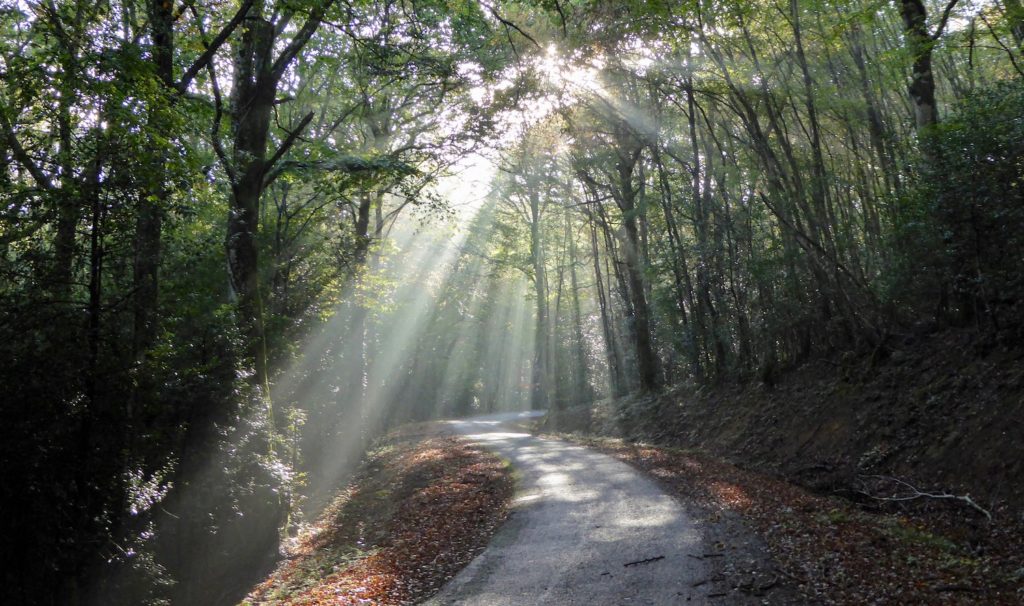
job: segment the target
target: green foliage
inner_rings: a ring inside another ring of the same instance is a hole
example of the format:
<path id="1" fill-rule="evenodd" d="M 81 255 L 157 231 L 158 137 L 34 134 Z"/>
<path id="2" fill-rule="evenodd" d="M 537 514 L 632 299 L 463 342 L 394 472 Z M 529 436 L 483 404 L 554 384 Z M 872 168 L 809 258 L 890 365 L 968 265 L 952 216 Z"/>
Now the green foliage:
<path id="1" fill-rule="evenodd" d="M 274 553 L 303 477 L 336 480 L 333 443 L 358 451 L 381 425 L 525 402 L 537 385 L 550 385 L 555 404 L 595 397 L 608 374 L 613 395 L 637 385 L 639 312 L 649 303 L 652 345 L 667 381 L 771 376 L 777 366 L 876 344 L 892 323 L 920 313 L 1000 329 L 1019 327 L 1022 310 L 1024 95 L 1011 62 L 978 28 L 946 34 L 937 68 L 943 104 L 966 97 L 925 141 L 926 157 L 909 187 L 906 168 L 918 152 L 905 115 L 907 62 L 891 2 L 799 2 L 804 58 L 795 53 L 795 15 L 766 0 L 731 3 L 588 0 L 481 2 L 469 0 L 366 0 L 335 4 L 267 99 L 267 165 L 247 177 L 259 190 L 253 263 L 263 330 L 258 340 L 240 327 L 254 324 L 228 287 L 225 225 L 239 182 L 231 163 L 251 166 L 233 150 L 231 53 L 243 46 L 235 30 L 188 84 L 169 86 L 155 58 L 171 53 L 171 81 L 184 76 L 234 18 L 240 2 L 183 2 L 171 16 L 172 37 L 161 50 L 152 15 L 164 2 L 6 2 L 0 11 L 0 411 L 0 491 L 6 596 L 19 603 L 117 604 L 227 601 Z M 527 133 L 501 156 L 508 161 L 454 261 L 448 258 L 455 230 L 424 230 L 456 214 L 434 187 L 468 152 L 520 128 Z M 282 48 L 321 1 L 256 2 L 279 27 Z M 252 379 L 254 342 L 270 356 L 273 400 Z M 423 294 L 402 279 L 409 258 L 434 279 Z M 536 64 L 552 45 L 563 62 L 547 82 Z M 502 122 L 516 109 L 533 113 L 527 121 Z M 400 245 L 387 243 L 393 229 L 410 237 Z M 593 60 L 598 78 L 573 64 Z"/>
<path id="2" fill-rule="evenodd" d="M 907 202 L 906 219 L 899 238 L 907 244 L 906 270 L 910 283 L 922 289 L 919 295 L 939 305 L 938 314 L 958 322 L 976 322 L 987 329 L 1019 328 L 1024 287 L 1020 264 L 1024 249 L 1024 119 L 1019 108 L 1024 107 L 1024 86 L 1019 82 L 1011 82 L 980 90 L 963 100 L 951 115 L 926 137 L 929 159 L 922 161 L 920 177 Z"/>

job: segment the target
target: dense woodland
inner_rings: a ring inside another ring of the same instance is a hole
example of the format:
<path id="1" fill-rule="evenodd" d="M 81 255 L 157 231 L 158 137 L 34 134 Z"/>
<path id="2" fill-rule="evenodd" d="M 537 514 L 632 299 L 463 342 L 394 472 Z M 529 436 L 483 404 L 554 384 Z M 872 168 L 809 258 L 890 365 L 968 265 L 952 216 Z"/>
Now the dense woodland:
<path id="1" fill-rule="evenodd" d="M 3 387 L 0 491 L 4 594 L 21 604 L 230 603 L 275 556 L 278 544 L 330 492 L 380 431 L 406 421 L 523 407 L 556 408 L 681 385 L 765 382 L 810 359 L 884 356 L 893 336 L 954 326 L 974 330 L 982 342 L 1014 344 L 1024 339 L 1024 7 L 1019 0 L 772 0 L 655 2 L 606 0 L 3 0 L 0 5 L 0 381 Z M 464 173 L 474 165 L 493 177 L 470 183 Z"/>

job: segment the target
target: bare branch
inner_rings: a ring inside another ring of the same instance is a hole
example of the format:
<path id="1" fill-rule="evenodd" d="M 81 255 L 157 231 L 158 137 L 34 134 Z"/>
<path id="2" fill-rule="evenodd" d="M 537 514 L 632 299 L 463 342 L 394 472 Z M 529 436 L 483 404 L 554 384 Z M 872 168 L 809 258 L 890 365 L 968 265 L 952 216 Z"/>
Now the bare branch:
<path id="1" fill-rule="evenodd" d="M 513 29 L 532 43 L 539 49 L 543 47 L 531 36 L 513 22 L 501 16 L 493 5 L 481 2 L 482 6 L 488 9 L 492 16 L 508 29 Z"/>
<path id="2" fill-rule="evenodd" d="M 872 495 L 865 492 L 862 493 L 878 501 L 897 502 L 915 500 L 920 498 L 947 499 L 961 501 L 982 514 L 990 521 L 992 521 L 992 514 L 987 510 L 983 508 L 968 495 L 957 495 L 946 492 L 936 493 L 922 491 L 907 482 L 891 476 L 871 475 L 866 475 L 861 478 L 869 478 L 891 482 L 908 491 L 906 494 L 899 495 L 895 493 L 889 497 Z"/>
<path id="3" fill-rule="evenodd" d="M 834 256 L 827 251 L 820 243 L 800 230 L 791 222 L 774 206 L 763 192 L 757 192 L 765 205 L 780 222 L 795 235 L 802 248 L 813 251 L 831 264 L 844 275 L 874 301 L 874 295 L 869 286 L 865 283 Z"/>
<path id="4" fill-rule="evenodd" d="M 997 43 L 1002 50 L 1006 53 L 1009 60 L 1017 73 L 1024 79 L 1024 71 L 1015 59 L 1014 52 L 1004 44 L 999 36 L 995 31 L 993 27 L 983 13 L 979 14 L 979 15 L 992 37 Z"/>
<path id="5" fill-rule="evenodd" d="M 276 82 L 281 78 L 291 62 L 308 42 L 323 20 L 327 10 L 333 5 L 334 0 L 327 0 L 315 6 L 303 25 L 288 45 L 281 53 L 271 68 L 271 81 Z"/>

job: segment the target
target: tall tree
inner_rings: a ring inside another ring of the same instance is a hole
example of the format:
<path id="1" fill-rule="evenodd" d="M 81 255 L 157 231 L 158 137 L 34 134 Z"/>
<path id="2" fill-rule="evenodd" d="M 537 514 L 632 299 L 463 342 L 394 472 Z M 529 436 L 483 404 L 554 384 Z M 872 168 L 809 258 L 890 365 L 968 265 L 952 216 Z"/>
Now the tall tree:
<path id="1" fill-rule="evenodd" d="M 286 136 L 269 157 L 267 153 L 273 109 L 277 101 L 278 86 L 294 60 L 319 28 L 333 0 L 313 4 L 300 27 L 289 37 L 284 36 L 297 12 L 293 5 L 269 6 L 262 0 L 252 3 L 245 15 L 242 31 L 233 44 L 233 77 L 229 110 L 231 153 L 225 153 L 219 140 L 218 127 L 214 128 L 214 143 L 231 186 L 231 207 L 229 212 L 226 241 L 230 286 L 237 299 L 241 326 L 246 337 L 246 351 L 254 366 L 256 384 L 265 390 L 269 388 L 263 305 L 259 282 L 258 241 L 260 200 L 269 173 L 300 137 L 313 118 L 311 112 L 286 129 Z M 218 100 L 217 123 L 221 113 Z"/>
<path id="2" fill-rule="evenodd" d="M 938 24 L 933 33 L 928 23 L 928 14 L 923 0 L 900 0 L 899 7 L 904 29 L 906 48 L 912 60 L 909 89 L 909 94 L 913 103 L 915 125 L 918 131 L 924 131 L 938 122 L 938 113 L 935 94 L 935 79 L 932 66 L 933 49 L 936 42 L 941 36 L 958 1 L 950 0 L 946 3 Z"/>

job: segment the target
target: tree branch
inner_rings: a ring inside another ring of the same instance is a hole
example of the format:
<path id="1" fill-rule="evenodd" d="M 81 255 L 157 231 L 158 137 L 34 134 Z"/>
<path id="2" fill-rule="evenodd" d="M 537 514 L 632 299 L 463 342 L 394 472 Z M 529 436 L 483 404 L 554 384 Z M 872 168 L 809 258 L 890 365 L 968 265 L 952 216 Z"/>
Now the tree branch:
<path id="1" fill-rule="evenodd" d="M 238 11 L 210 43 L 205 45 L 205 51 L 184 73 L 174 89 L 183 94 L 200 71 L 210 64 L 215 54 L 226 41 L 244 19 L 252 5 L 254 0 L 244 0 Z M 194 6 L 189 7 L 194 11 Z"/>
<path id="2" fill-rule="evenodd" d="M 12 151 L 15 158 L 29 173 L 41 188 L 45 190 L 50 190 L 54 187 L 51 181 L 44 172 L 32 159 L 23 147 L 17 138 L 12 125 L 3 111 L 0 111 L 0 124 L 3 128 L 3 133 L 6 140 Z"/>
<path id="3" fill-rule="evenodd" d="M 822 258 L 826 260 L 843 274 L 849 278 L 851 282 L 864 291 L 874 303 L 874 296 L 868 285 L 864 283 L 842 263 L 832 255 L 819 243 L 792 224 L 783 214 L 778 211 L 763 192 L 757 192 L 765 205 L 779 221 L 795 235 L 798 242 L 804 250 L 812 251 Z"/>
<path id="4" fill-rule="evenodd" d="M 506 27 L 513 29 L 532 43 L 539 49 L 543 48 L 538 42 L 513 22 L 501 16 L 493 5 L 481 2 L 482 6 L 488 9 L 492 16 Z"/>
<path id="5" fill-rule="evenodd" d="M 567 30 L 566 17 L 561 6 L 560 2 L 558 0 L 554 0 L 554 4 L 557 11 L 560 17 L 561 23 L 562 34 L 564 39 L 568 39 Z"/>
<path id="6" fill-rule="evenodd" d="M 933 40 L 937 40 L 942 34 L 946 26 L 951 15 L 953 8 L 957 5 L 959 0 L 949 0 L 946 5 L 935 33 L 931 36 Z"/>
<path id="7" fill-rule="evenodd" d="M 1001 39 L 997 34 L 991 24 L 982 11 L 979 15 L 992 37 L 1003 51 L 1007 54 L 1009 60 L 1017 73 L 1024 79 L 1024 71 L 1017 62 L 1014 56 L 1014 52 L 1003 43 Z"/>
<path id="8" fill-rule="evenodd" d="M 214 94 L 214 101 L 215 113 L 211 130 L 211 142 L 217 156 L 228 177 L 230 183 L 233 191 L 237 184 L 237 174 L 221 143 L 219 133 L 223 112 L 223 103 L 213 64 L 214 63 L 210 62 L 206 65 L 212 85 L 212 89 Z"/>
<path id="9" fill-rule="evenodd" d="M 271 81 L 276 82 L 280 80 L 289 65 L 313 35 L 323 20 L 327 10 L 333 5 L 334 0 L 326 0 L 320 4 L 316 5 L 303 25 L 288 45 L 281 53 L 271 68 Z"/>
<path id="10" fill-rule="evenodd" d="M 315 113 L 311 111 L 302 118 L 297 126 L 289 132 L 285 140 L 278 148 L 270 159 L 264 164 L 264 168 L 266 179 L 263 186 L 268 187 L 276 178 L 280 173 L 273 173 L 267 176 L 265 171 L 269 171 L 290 149 L 298 139 L 302 132 L 314 118 Z"/>

